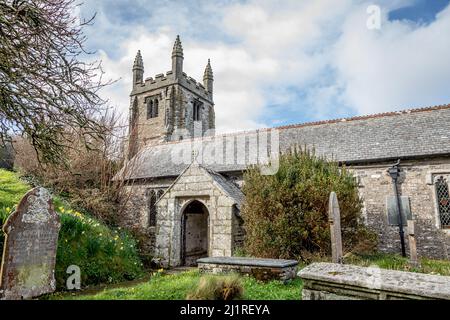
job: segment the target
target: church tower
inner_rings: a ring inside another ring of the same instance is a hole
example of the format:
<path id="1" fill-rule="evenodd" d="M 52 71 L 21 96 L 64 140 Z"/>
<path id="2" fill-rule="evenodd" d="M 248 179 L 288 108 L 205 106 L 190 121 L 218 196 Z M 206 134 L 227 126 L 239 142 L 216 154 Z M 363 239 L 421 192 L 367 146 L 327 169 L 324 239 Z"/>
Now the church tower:
<path id="1" fill-rule="evenodd" d="M 166 142 L 191 138 L 195 136 L 203 136 L 207 134 L 213 134 L 211 130 L 215 128 L 215 116 L 213 98 L 213 74 L 209 59 L 204 72 L 203 84 L 188 76 L 183 70 L 183 48 L 179 36 L 177 36 L 172 51 L 172 69 L 164 74 L 158 74 L 154 77 L 144 79 L 144 67 L 141 52 L 137 53 L 133 67 L 133 86 L 130 97 L 131 97 L 129 113 L 129 140 L 127 153 L 129 159 L 145 146 L 159 144 Z"/>

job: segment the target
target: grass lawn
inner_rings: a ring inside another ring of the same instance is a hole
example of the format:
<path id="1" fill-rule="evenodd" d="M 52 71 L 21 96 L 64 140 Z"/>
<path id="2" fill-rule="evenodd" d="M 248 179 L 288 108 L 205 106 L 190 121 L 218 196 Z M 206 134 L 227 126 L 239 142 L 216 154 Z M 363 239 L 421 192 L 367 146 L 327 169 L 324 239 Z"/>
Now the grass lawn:
<path id="1" fill-rule="evenodd" d="M 30 190 L 30 186 L 20 180 L 17 173 L 5 170 L 0 168 L 0 210 L 9 211 L 16 205 L 27 191 Z"/>
<path id="2" fill-rule="evenodd" d="M 159 274 L 142 283 L 129 285 L 125 284 L 121 287 L 107 288 L 95 293 L 84 294 L 58 293 L 52 295 L 47 298 L 54 299 L 101 300 L 184 300 L 189 292 L 191 292 L 198 284 L 200 277 L 198 270 L 193 270 L 176 274 L 161 275 Z M 371 266 L 375 265 L 381 268 L 405 271 L 426 273 L 440 275 L 450 276 L 450 261 L 425 259 L 421 259 L 421 266 L 414 268 L 410 267 L 407 259 L 398 255 L 386 254 L 374 254 L 372 255 L 351 255 L 346 259 L 346 263 L 363 266 Z M 284 285 L 281 281 L 262 282 L 258 281 L 251 277 L 243 276 L 242 281 L 244 289 L 244 299 L 249 300 L 297 300 L 301 299 L 302 280 L 297 278 Z"/>
<path id="3" fill-rule="evenodd" d="M 199 281 L 200 275 L 197 270 L 193 270 L 176 274 L 153 276 L 149 281 L 130 287 L 106 289 L 96 294 L 88 295 L 73 295 L 65 293 L 51 295 L 50 299 L 111 300 L 182 300 L 186 299 L 187 294 L 195 288 Z M 242 281 L 244 289 L 244 299 L 249 300 L 260 300 L 264 299 L 271 300 L 296 300 L 300 299 L 302 284 L 300 279 L 296 279 L 284 284 L 280 281 L 260 282 L 250 277 L 243 276 Z"/>
<path id="4" fill-rule="evenodd" d="M 446 260 L 436 260 L 424 258 L 420 259 L 420 267 L 411 267 L 408 258 L 405 258 L 399 255 L 387 254 L 380 254 L 366 255 L 352 255 L 345 260 L 345 263 L 363 266 L 368 266 L 375 265 L 381 268 L 386 269 L 432 274 L 437 275 L 450 276 L 450 261 Z"/>

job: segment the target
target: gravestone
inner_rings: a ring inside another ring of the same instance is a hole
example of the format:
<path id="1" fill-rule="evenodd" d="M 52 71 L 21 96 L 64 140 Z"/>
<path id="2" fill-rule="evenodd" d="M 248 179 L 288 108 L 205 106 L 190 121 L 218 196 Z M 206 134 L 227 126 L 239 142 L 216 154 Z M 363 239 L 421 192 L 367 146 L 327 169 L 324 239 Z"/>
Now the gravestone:
<path id="1" fill-rule="evenodd" d="M 11 214 L 4 225 L 5 239 L 3 256 L 0 275 L 0 299 L 26 299 L 53 292 L 56 287 L 54 274 L 60 219 L 58 215 L 54 210 L 51 196 L 46 189 L 39 187 L 31 190 L 21 200 L 16 211 Z"/>
<path id="2" fill-rule="evenodd" d="M 419 267 L 419 263 L 417 253 L 417 249 L 415 233 L 415 224 L 414 220 L 408 220 L 407 223 L 408 238 L 409 242 L 410 256 L 410 262 L 411 266 L 415 267 Z"/>
<path id="3" fill-rule="evenodd" d="M 328 211 L 329 218 L 331 239 L 332 257 L 332 261 L 335 263 L 342 263 L 343 250 L 342 249 L 341 227 L 340 218 L 340 211 L 337 197 L 335 192 L 331 192 L 329 199 L 329 213 Z"/>

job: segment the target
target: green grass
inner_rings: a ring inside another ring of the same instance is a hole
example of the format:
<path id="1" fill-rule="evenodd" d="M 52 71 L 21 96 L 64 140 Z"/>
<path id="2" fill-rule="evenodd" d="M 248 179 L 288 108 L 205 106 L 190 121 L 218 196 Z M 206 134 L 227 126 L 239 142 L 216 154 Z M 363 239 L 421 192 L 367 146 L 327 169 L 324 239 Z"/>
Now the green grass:
<path id="1" fill-rule="evenodd" d="M 27 184 L 21 181 L 16 173 L 2 169 L 0 169 L 0 217 L 7 216 L 7 212 L 11 211 L 13 208 L 20 200 L 23 196 L 30 188 Z"/>
<path id="2" fill-rule="evenodd" d="M 381 268 L 404 271 L 415 272 L 439 275 L 450 276 L 450 261 L 446 260 L 436 260 L 424 258 L 420 258 L 420 266 L 416 267 L 412 267 L 409 263 L 409 259 L 398 255 L 377 253 L 379 254 L 367 255 L 351 255 L 344 261 L 348 264 L 353 264 L 363 266 L 368 266 L 375 265 Z"/>
<path id="3" fill-rule="evenodd" d="M 51 299 L 109 300 L 119 299 L 128 300 L 184 300 L 186 297 L 198 283 L 200 279 L 200 275 L 197 270 L 171 275 L 159 275 L 153 276 L 150 280 L 135 286 L 109 289 L 93 294 L 82 294 L 78 295 L 62 294 L 53 295 Z M 405 271 L 425 273 L 450 276 L 450 261 L 434 260 L 422 258 L 420 267 L 411 267 L 407 258 L 397 255 L 381 254 L 363 255 L 351 255 L 346 259 L 346 263 L 363 266 L 377 266 L 381 268 Z M 243 276 L 241 278 L 244 289 L 244 299 L 249 300 L 296 300 L 301 299 L 302 280 L 297 278 L 286 284 L 280 281 L 260 282 L 251 277 Z"/>
<path id="4" fill-rule="evenodd" d="M 65 299 L 88 300 L 184 300 L 188 294 L 196 287 L 200 279 L 200 273 L 196 270 L 176 274 L 162 275 L 158 273 L 146 282 L 135 286 L 122 288 L 106 289 L 96 294 L 86 295 L 56 294 L 50 297 L 50 299 Z M 244 299 L 249 300 L 260 300 L 264 299 L 273 300 L 299 300 L 302 284 L 300 279 L 296 279 L 284 284 L 280 281 L 260 282 L 251 277 L 243 276 L 241 278 L 244 289 Z"/>
<path id="5" fill-rule="evenodd" d="M 66 280 L 69 275 L 66 272 L 68 266 L 73 265 L 79 266 L 81 270 L 81 286 L 85 286 L 103 283 L 114 283 L 134 279 L 143 276 L 143 268 L 138 253 L 135 240 L 124 230 L 111 228 L 90 216 L 86 211 L 82 213 L 75 210 L 65 201 L 58 197 L 54 197 L 53 200 L 55 209 L 61 217 L 61 228 L 59 234 L 55 273 L 58 289 L 64 289 Z M 0 169 L 0 222 L 2 226 L 7 218 L 14 210 L 20 200 L 32 187 L 21 180 L 17 173 Z M 4 238 L 3 232 L 0 232 L 0 249 L 2 253 Z"/>
<path id="6" fill-rule="evenodd" d="M 0 169 L 0 226 L 2 226 L 10 214 L 18 203 L 28 190 L 30 190 L 30 186 L 19 179 L 18 175 L 16 173 L 2 169 Z M 3 251 L 4 235 L 2 231 L 0 231 L 0 256 Z"/>

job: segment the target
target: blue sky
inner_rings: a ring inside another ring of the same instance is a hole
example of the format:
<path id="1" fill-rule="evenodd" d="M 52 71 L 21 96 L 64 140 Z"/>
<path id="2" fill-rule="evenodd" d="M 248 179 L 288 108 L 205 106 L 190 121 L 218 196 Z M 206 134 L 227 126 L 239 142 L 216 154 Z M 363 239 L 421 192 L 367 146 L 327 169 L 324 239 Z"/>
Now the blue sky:
<path id="1" fill-rule="evenodd" d="M 85 0 L 79 14 L 85 18 L 97 11 L 96 23 L 87 29 L 88 49 L 96 51 L 95 58 L 102 60 L 107 77 L 120 80 L 102 93 L 113 105 L 127 114 L 131 84 L 131 66 L 137 50 L 142 50 L 146 78 L 169 70 L 171 48 L 176 35 L 180 33 L 185 55 L 185 72 L 201 81 L 207 59 L 211 58 L 215 79 L 216 120 L 218 131 L 223 132 L 328 119 L 450 103 L 450 5 L 448 0 L 402 0 L 384 1 L 335 0 L 301 1 L 297 0 L 211 1 L 159 1 L 139 0 L 133 1 Z M 370 5 L 377 5 L 380 10 L 380 28 L 369 29 L 366 22 L 374 16 L 367 10 Z"/>
<path id="2" fill-rule="evenodd" d="M 417 0 L 408 5 L 403 6 L 397 9 L 390 12 L 389 17 L 390 20 L 404 20 L 402 19 L 410 20 L 417 23 L 430 23 L 434 21 L 437 13 L 441 11 L 449 4 L 450 0 Z"/>

